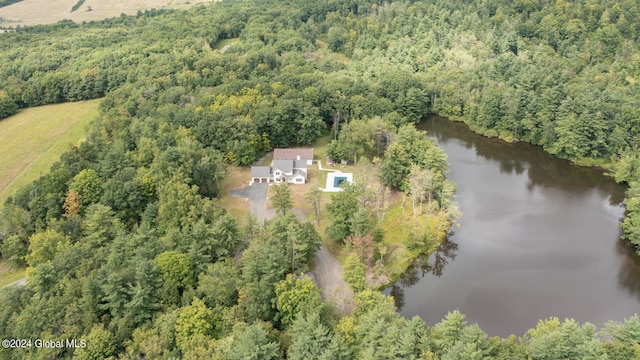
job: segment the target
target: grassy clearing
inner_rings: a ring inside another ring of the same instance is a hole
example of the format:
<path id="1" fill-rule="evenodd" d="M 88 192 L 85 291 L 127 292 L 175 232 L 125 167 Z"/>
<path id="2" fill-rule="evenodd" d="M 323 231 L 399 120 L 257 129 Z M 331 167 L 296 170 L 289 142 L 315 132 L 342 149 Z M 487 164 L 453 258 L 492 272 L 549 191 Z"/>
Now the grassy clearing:
<path id="1" fill-rule="evenodd" d="M 81 102 L 58 104 L 26 109 L 13 116 L 0 121 L 0 208 L 9 195 L 20 187 L 32 182 L 47 172 L 53 163 L 59 160 L 60 154 L 66 150 L 68 146 L 78 144 L 86 135 L 90 122 L 98 116 L 98 106 L 100 99 Z"/>
<path id="2" fill-rule="evenodd" d="M 240 189 L 248 185 L 250 178 L 250 167 L 245 167 L 229 166 L 228 170 L 229 172 L 229 176 L 225 181 L 222 187 L 222 192 L 220 200 L 222 206 L 241 223 L 245 220 L 249 210 L 249 202 L 245 199 L 231 196 L 231 191 L 234 190 Z"/>
<path id="3" fill-rule="evenodd" d="M 305 184 L 293 184 L 289 185 L 293 204 L 293 207 L 300 210 L 307 217 L 309 221 L 315 221 L 315 212 L 312 203 L 307 200 L 307 195 L 314 187 L 321 187 L 318 184 L 318 176 L 320 172 L 315 168 L 309 166 L 307 181 Z M 274 193 L 273 186 L 269 186 L 268 198 L 272 198 Z M 266 203 L 268 208 L 273 208 L 270 202 Z"/>
<path id="4" fill-rule="evenodd" d="M 434 209 L 427 211 L 426 204 L 421 204 L 414 216 L 411 200 L 407 197 L 403 209 L 401 192 L 396 192 L 390 196 L 390 204 L 381 225 L 384 235 L 383 241 L 379 248 L 384 247 L 387 253 L 382 270 L 384 277 L 388 279 L 388 283 L 393 283 L 410 265 L 419 255 L 428 254 L 434 251 L 440 246 L 452 224 L 449 220 L 447 212 Z"/>
<path id="5" fill-rule="evenodd" d="M 26 268 L 17 268 L 10 265 L 3 260 L 0 260 L 0 288 L 26 277 Z"/>
<path id="6" fill-rule="evenodd" d="M 272 162 L 273 158 L 273 152 L 270 152 L 262 159 L 255 165 L 260 166 L 270 166 Z"/>
<path id="7" fill-rule="evenodd" d="M 229 47 L 240 42 L 240 38 L 230 38 L 232 39 L 227 39 L 221 40 L 215 44 L 214 49 L 219 50 L 225 49 L 225 50 Z"/>
<path id="8" fill-rule="evenodd" d="M 331 58 L 341 63 L 346 64 L 350 63 L 350 58 L 344 54 L 331 51 L 328 47 L 328 44 L 324 41 L 317 39 L 315 43 L 318 50 L 317 52 L 312 53 L 314 60 L 319 61 L 326 57 Z"/>
<path id="9" fill-rule="evenodd" d="M 329 144 L 332 140 L 331 135 L 325 135 L 318 139 L 312 146 L 314 149 L 314 159 L 317 160 L 321 160 L 324 162 L 326 158 L 326 155 Z"/>

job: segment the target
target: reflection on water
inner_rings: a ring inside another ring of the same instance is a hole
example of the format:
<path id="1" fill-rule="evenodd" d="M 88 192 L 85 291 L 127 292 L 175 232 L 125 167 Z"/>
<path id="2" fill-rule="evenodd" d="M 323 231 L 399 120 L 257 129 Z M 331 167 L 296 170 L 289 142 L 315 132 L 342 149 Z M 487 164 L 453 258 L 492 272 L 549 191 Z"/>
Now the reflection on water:
<path id="1" fill-rule="evenodd" d="M 427 255 L 419 256 L 399 278 L 397 282 L 403 286 L 401 287 L 396 284 L 393 285 L 389 293 L 394 299 L 395 304 L 398 309 L 402 309 L 404 305 L 404 292 L 403 287 L 409 287 L 415 284 L 427 274 L 430 274 L 436 277 L 440 277 L 443 273 L 444 267 L 448 264 L 449 260 L 454 260 L 456 255 L 455 253 L 459 246 L 447 237 L 434 253 Z"/>
<path id="2" fill-rule="evenodd" d="M 635 254 L 635 248 L 631 243 L 624 241 L 619 241 L 616 248 L 623 258 L 618 275 L 619 284 L 621 289 L 625 290 L 636 297 L 640 297 L 640 275 L 640 257 Z"/>
<path id="3" fill-rule="evenodd" d="M 421 279 L 424 275 L 428 273 L 439 278 L 442 274 L 445 266 L 449 261 L 455 259 L 455 252 L 458 248 L 458 245 L 447 237 L 436 251 L 429 255 L 425 255 L 418 257 L 402 276 L 399 278 L 399 282 L 404 286 L 411 286 Z"/>
<path id="4" fill-rule="evenodd" d="M 457 200 L 463 213 L 458 230 L 450 236 L 440 249 L 430 256 L 417 259 L 413 265 L 387 292 L 394 296 L 400 312 L 407 317 L 420 316 L 430 325 L 437 323 L 450 311 L 457 309 L 466 314 L 470 324 L 476 322 L 490 335 L 507 336 L 512 333 L 520 336 L 528 329 L 536 326 L 537 321 L 552 316 L 573 318 L 581 322 L 589 321 L 601 327 L 608 320 L 621 320 L 632 315 L 640 309 L 640 258 L 620 240 L 619 222 L 625 212 L 622 205 L 625 189 L 595 169 L 573 166 L 568 162 L 546 154 L 541 148 L 524 143 L 511 144 L 497 139 L 489 139 L 473 133 L 463 124 L 440 118 L 433 118 L 419 126 L 446 151 L 451 167 L 448 176 L 458 184 Z"/>
<path id="5" fill-rule="evenodd" d="M 434 116 L 417 127 L 422 130 L 428 130 L 428 135 L 442 145 L 446 145 L 450 139 L 459 140 L 465 149 L 472 150 L 481 158 L 499 162 L 500 172 L 505 175 L 520 175 L 526 172 L 530 181 L 528 187 L 531 191 L 535 186 L 550 187 L 571 192 L 578 192 L 595 187 L 605 193 L 611 194 L 610 205 L 615 206 L 621 205 L 624 198 L 624 189 L 614 182 L 609 180 L 603 181 L 602 172 L 592 168 L 572 165 L 569 161 L 550 156 L 542 148 L 523 142 L 511 144 L 496 138 L 488 138 L 471 132 L 466 125 L 460 122 L 454 122 L 440 117 Z"/>

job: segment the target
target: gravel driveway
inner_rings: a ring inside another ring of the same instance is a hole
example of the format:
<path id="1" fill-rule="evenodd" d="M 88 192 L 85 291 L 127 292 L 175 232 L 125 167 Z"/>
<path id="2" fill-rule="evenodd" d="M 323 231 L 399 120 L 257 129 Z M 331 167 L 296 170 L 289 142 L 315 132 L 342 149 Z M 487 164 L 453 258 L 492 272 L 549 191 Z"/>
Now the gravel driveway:
<path id="1" fill-rule="evenodd" d="M 267 209 L 267 200 L 268 184 L 260 183 L 255 183 L 245 188 L 231 191 L 231 196 L 236 197 L 243 198 L 247 201 L 249 201 L 250 209 L 251 213 L 255 216 L 259 223 L 261 223 L 265 220 L 270 219 L 275 216 L 275 209 Z"/>
<path id="2" fill-rule="evenodd" d="M 334 256 L 322 245 L 316 254 L 312 271 L 315 277 L 318 286 L 321 290 L 323 300 L 332 302 L 337 310 L 344 315 L 348 315 L 352 314 L 355 306 L 354 301 L 354 295 L 352 291 L 343 279 L 343 270 L 340 264 Z"/>
<path id="3" fill-rule="evenodd" d="M 343 279 L 343 270 L 340 264 L 334 256 L 323 245 L 316 254 L 314 261 L 312 272 L 315 278 L 318 288 L 321 290 L 322 298 L 334 304 L 335 308 L 340 312 L 347 315 L 353 312 L 354 306 L 353 293 Z M 268 184 L 255 183 L 245 188 L 231 191 L 232 196 L 245 199 L 240 201 L 249 201 L 251 213 L 255 216 L 259 223 L 274 217 L 276 213 L 275 209 L 267 209 L 267 200 Z M 292 209 L 295 214 L 300 221 L 307 221 L 306 216 L 298 209 Z"/>

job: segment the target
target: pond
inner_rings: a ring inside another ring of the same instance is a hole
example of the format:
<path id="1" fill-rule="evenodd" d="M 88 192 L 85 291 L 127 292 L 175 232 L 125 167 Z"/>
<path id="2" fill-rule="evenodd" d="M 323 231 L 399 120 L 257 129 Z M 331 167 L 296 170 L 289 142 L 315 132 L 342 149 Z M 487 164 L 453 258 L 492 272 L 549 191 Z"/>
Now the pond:
<path id="1" fill-rule="evenodd" d="M 545 153 L 541 148 L 523 143 L 507 143 L 498 139 L 485 138 L 470 131 L 464 124 L 437 117 L 433 117 L 418 126 L 446 151 L 450 165 L 448 177 L 458 184 L 457 200 L 463 214 L 453 232 L 439 250 L 427 258 L 418 259 L 413 265 L 386 293 L 394 295 L 401 314 L 406 317 L 420 316 L 431 326 L 438 322 L 450 311 L 457 309 L 464 313 L 469 324 L 477 323 L 491 336 L 523 335 L 527 329 L 535 327 L 539 320 L 554 316 L 592 323 L 599 327 L 609 320 L 620 321 L 640 311 L 640 260 L 633 249 L 620 240 L 620 221 L 625 213 L 622 204 L 625 189 L 596 169 L 579 167 Z"/>

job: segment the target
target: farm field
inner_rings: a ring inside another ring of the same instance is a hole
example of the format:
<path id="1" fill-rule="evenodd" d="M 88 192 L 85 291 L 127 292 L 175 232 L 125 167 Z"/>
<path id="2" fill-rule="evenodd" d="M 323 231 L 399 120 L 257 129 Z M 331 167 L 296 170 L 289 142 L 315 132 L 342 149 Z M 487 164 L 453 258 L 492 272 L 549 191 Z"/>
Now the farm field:
<path id="1" fill-rule="evenodd" d="M 7 197 L 21 186 L 30 182 L 47 172 L 51 165 L 58 160 L 61 153 L 71 144 L 76 144 L 84 138 L 89 124 L 98 114 L 97 109 L 100 99 L 88 101 L 51 105 L 25 109 L 15 115 L 0 121 L 0 209 Z"/>
<path id="2" fill-rule="evenodd" d="M 183 8 L 202 3 L 211 2 L 215 0 L 97 0 L 87 0 L 75 11 L 71 11 L 78 1 L 74 0 L 25 0 L 5 7 L 0 8 L 0 26 L 7 27 L 56 23 L 63 19 L 70 19 L 76 22 L 100 20 L 119 16 L 123 13 L 128 15 L 135 14 L 138 10 L 168 8 Z"/>

